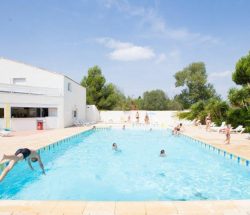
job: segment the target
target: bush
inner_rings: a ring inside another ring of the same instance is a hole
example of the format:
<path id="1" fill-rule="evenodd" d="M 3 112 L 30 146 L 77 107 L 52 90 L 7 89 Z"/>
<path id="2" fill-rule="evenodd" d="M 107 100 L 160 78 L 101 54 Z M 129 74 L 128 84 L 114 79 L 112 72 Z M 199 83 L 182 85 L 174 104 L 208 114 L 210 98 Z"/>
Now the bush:
<path id="1" fill-rule="evenodd" d="M 207 114 L 210 113 L 211 115 L 212 120 L 215 124 L 219 125 L 224 121 L 226 121 L 227 115 L 227 111 L 229 110 L 229 106 L 226 102 L 216 98 L 212 98 L 214 99 L 210 99 L 206 105 L 205 109 Z"/>
<path id="2" fill-rule="evenodd" d="M 179 119 L 189 119 L 189 116 L 190 112 L 178 112 L 177 115 Z"/>
<path id="3" fill-rule="evenodd" d="M 244 126 L 246 128 L 245 132 L 250 132 L 250 110 L 238 108 L 231 108 L 227 113 L 227 123 L 231 124 L 234 128 L 240 125 Z"/>

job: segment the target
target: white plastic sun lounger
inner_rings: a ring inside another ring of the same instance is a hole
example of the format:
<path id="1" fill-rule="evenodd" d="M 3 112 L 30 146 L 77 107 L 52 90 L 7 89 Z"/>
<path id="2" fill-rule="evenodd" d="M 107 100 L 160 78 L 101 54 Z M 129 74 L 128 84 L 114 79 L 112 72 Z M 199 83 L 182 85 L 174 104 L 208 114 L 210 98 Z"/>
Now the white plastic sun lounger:
<path id="1" fill-rule="evenodd" d="M 217 127 L 216 126 L 209 128 L 213 131 L 220 132 L 220 130 L 222 130 L 226 128 L 226 122 L 222 122 L 221 126 Z"/>
<path id="2" fill-rule="evenodd" d="M 11 135 L 12 131 L 9 129 L 4 129 L 0 131 L 0 135 L 3 137 L 9 137 Z"/>
<path id="3" fill-rule="evenodd" d="M 236 128 L 231 130 L 231 132 L 236 133 L 244 133 L 242 132 L 246 129 L 241 125 L 240 125 Z"/>

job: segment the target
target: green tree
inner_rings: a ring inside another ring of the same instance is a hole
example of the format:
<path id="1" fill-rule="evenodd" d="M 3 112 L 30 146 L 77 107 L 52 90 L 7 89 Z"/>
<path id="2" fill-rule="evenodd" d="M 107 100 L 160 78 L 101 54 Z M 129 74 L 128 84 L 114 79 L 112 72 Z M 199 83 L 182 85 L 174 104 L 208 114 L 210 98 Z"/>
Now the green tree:
<path id="1" fill-rule="evenodd" d="M 183 110 L 183 106 L 178 100 L 174 98 L 174 99 L 169 100 L 167 103 L 167 110 Z"/>
<path id="2" fill-rule="evenodd" d="M 240 88 L 234 88 L 230 89 L 228 94 L 228 98 L 232 106 L 232 107 L 228 112 L 228 122 L 232 124 L 234 126 L 242 125 L 246 127 L 246 131 L 250 133 L 250 79 L 250 51 L 248 55 L 243 57 L 236 63 L 235 70 L 233 73 L 232 78 L 235 83 L 243 86 Z"/>
<path id="3" fill-rule="evenodd" d="M 249 109 L 250 103 L 250 87 L 246 86 L 245 86 L 240 89 L 234 88 L 232 88 L 230 89 L 228 95 L 229 100 L 233 107 L 244 108 Z"/>
<path id="4" fill-rule="evenodd" d="M 149 91 L 144 92 L 143 97 L 143 101 L 142 108 L 145 110 L 166 110 L 167 106 L 167 103 L 168 99 L 166 95 L 163 91 L 158 89 L 159 90 L 155 90 Z"/>
<path id="5" fill-rule="evenodd" d="M 207 115 L 205 110 L 206 102 L 201 100 L 197 102 L 190 107 L 190 112 L 187 118 L 191 120 L 196 119 L 200 119 L 201 122 L 204 122 L 205 120 L 205 116 Z"/>
<path id="6" fill-rule="evenodd" d="M 182 70 L 176 73 L 174 76 L 176 80 L 175 85 L 177 87 L 184 87 L 184 88 L 181 93 L 177 97 L 177 98 L 182 104 L 184 108 L 188 108 L 191 105 L 199 101 L 199 100 L 203 100 L 204 101 L 212 97 L 218 97 L 216 94 L 214 87 L 211 84 L 207 83 L 207 77 L 205 65 L 203 62 L 196 62 L 198 63 L 193 63 L 186 67 Z"/>
<path id="7" fill-rule="evenodd" d="M 89 104 L 96 105 L 98 109 L 103 110 L 111 110 L 115 108 L 121 101 L 123 97 L 122 93 L 118 90 L 116 86 L 110 83 L 106 85 L 106 80 L 102 73 L 101 69 L 97 66 L 94 66 L 88 70 L 88 75 L 84 77 L 81 83 L 81 85 L 85 87 L 87 91 L 87 104 Z"/>
<path id="8" fill-rule="evenodd" d="M 250 83 L 250 51 L 248 55 L 243 57 L 237 62 L 235 70 L 232 75 L 232 78 L 235 83 L 239 85 L 249 85 Z"/>
<path id="9" fill-rule="evenodd" d="M 98 104 L 102 97 L 102 91 L 106 81 L 103 75 L 102 74 L 101 69 L 97 66 L 93 66 L 95 67 L 89 68 L 88 73 L 88 75 L 84 77 L 81 83 L 82 86 L 86 88 L 87 92 L 86 91 L 87 97 L 87 104 L 91 105 L 95 105 L 99 108 Z"/>
<path id="10" fill-rule="evenodd" d="M 220 100 L 222 99 L 213 98 L 209 100 L 208 101 L 205 107 L 206 116 L 209 112 L 211 115 L 211 117 L 213 121 L 214 122 L 218 125 L 222 123 L 224 121 L 226 121 L 227 116 L 227 112 L 229 109 L 229 104 L 228 106 L 227 102 Z"/>

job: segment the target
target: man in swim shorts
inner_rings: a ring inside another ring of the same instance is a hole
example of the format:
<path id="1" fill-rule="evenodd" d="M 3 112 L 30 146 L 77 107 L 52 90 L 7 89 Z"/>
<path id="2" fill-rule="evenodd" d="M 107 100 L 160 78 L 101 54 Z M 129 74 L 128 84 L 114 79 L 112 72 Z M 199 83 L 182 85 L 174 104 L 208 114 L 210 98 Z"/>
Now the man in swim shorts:
<path id="1" fill-rule="evenodd" d="M 29 167 L 30 165 L 31 170 L 34 170 L 31 164 L 31 160 L 32 162 L 36 162 L 38 161 L 41 168 L 43 172 L 44 175 L 45 173 L 44 167 L 39 154 L 34 150 L 33 150 L 26 148 L 21 148 L 16 151 L 14 155 L 6 155 L 4 154 L 2 159 L 0 162 L 0 163 L 5 160 L 7 160 L 10 162 L 2 172 L 0 176 L 0 182 L 3 180 L 8 173 L 14 166 L 16 163 L 22 160 L 27 159 L 28 163 Z"/>

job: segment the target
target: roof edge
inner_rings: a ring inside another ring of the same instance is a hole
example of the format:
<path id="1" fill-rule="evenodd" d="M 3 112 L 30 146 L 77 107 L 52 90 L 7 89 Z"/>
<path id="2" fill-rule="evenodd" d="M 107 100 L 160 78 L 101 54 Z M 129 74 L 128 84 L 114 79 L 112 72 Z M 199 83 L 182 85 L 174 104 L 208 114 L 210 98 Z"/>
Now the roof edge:
<path id="1" fill-rule="evenodd" d="M 16 60 L 14 60 L 0 56 L 0 60 L 4 60 L 11 61 L 16 63 L 23 64 L 23 65 L 39 69 L 44 71 L 50 73 L 57 75 L 59 75 L 67 78 L 80 86 L 84 88 L 80 83 L 65 75 L 61 73 L 53 71 L 50 71 L 45 68 L 44 68 L 37 66 L 36 66 L 26 63 Z"/>

